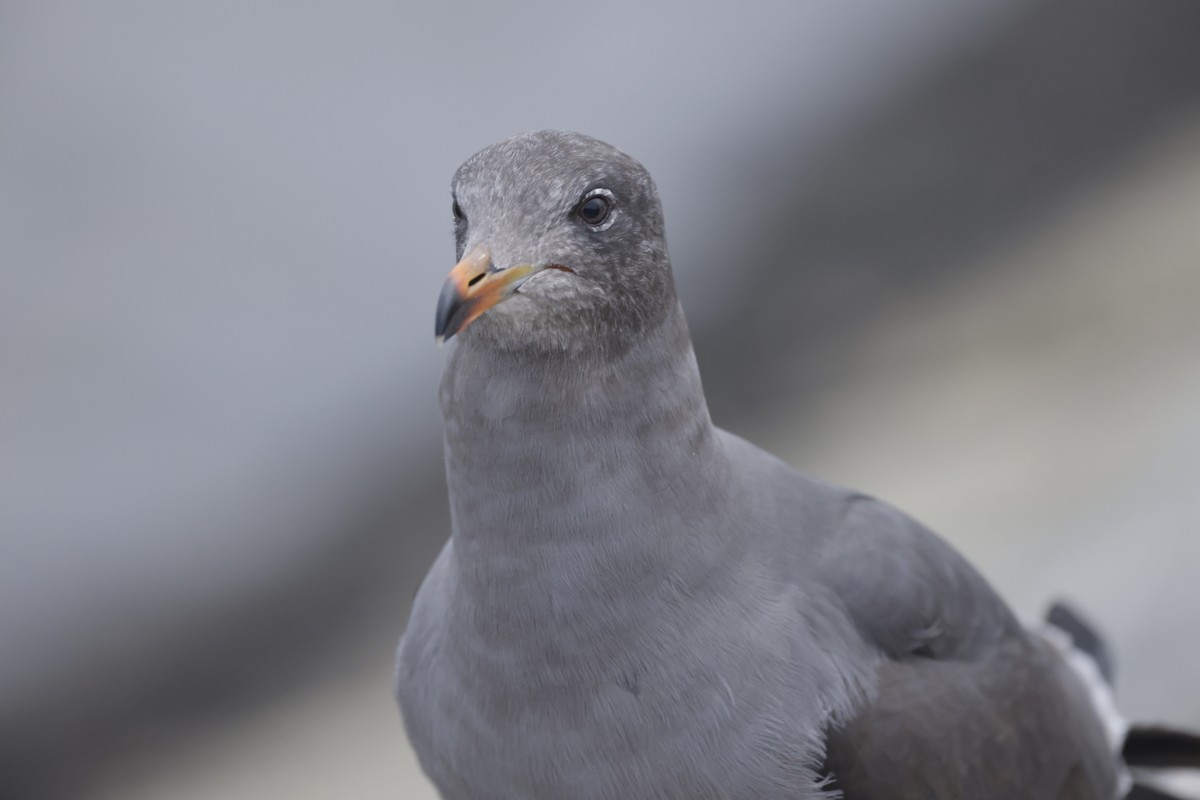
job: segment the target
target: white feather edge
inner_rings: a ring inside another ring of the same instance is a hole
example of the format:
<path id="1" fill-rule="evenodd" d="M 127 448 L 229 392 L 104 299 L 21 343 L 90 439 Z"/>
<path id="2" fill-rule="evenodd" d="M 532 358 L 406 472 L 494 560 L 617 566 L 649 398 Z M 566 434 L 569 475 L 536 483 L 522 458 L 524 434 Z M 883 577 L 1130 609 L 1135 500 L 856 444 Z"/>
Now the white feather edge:
<path id="1" fill-rule="evenodd" d="M 1133 777 L 1121 758 L 1121 752 L 1131 724 L 1118 711 L 1112 689 L 1104 678 L 1095 660 L 1084 651 L 1074 646 L 1072 638 L 1066 632 L 1048 623 L 1040 622 L 1029 627 L 1053 644 L 1085 685 L 1092 703 L 1105 728 L 1109 744 L 1119 765 L 1119 798 L 1123 798 L 1132 787 Z M 1137 771 L 1139 782 L 1175 796 L 1182 800 L 1200 800 L 1200 775 L 1195 769 L 1176 769 L 1172 770 Z"/>
<path id="2" fill-rule="evenodd" d="M 1118 766 L 1118 791 L 1116 798 L 1124 798 L 1132 787 L 1133 781 L 1132 776 L 1121 758 L 1121 753 L 1130 725 L 1117 709 L 1112 689 L 1102 675 L 1097 663 L 1089 654 L 1075 646 L 1070 636 L 1064 631 L 1048 623 L 1040 623 L 1030 628 L 1056 647 L 1085 687 L 1093 707 L 1104 726 L 1110 749 Z"/>
<path id="3" fill-rule="evenodd" d="M 1184 800 L 1200 800 L 1200 777 L 1195 769 L 1171 769 L 1167 770 L 1158 770 L 1151 774 L 1138 770 L 1138 781 Z"/>

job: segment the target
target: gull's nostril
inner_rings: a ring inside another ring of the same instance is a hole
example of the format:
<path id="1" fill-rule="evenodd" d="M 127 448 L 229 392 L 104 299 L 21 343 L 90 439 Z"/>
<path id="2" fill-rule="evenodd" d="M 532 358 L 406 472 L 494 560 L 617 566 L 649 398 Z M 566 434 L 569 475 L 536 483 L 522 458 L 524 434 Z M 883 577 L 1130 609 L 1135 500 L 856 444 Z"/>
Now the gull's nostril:
<path id="1" fill-rule="evenodd" d="M 486 273 L 480 273 L 468 281 L 468 287 L 472 287 L 475 285 L 485 277 Z"/>

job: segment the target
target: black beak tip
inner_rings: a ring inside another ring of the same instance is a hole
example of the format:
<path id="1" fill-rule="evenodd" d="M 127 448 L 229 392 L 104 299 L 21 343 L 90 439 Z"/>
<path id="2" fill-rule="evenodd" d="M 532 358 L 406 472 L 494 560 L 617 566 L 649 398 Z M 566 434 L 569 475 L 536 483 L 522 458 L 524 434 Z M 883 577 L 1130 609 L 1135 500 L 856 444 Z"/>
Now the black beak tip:
<path id="1" fill-rule="evenodd" d="M 454 336 L 454 332 L 447 333 L 447 327 L 444 320 L 443 321 L 440 317 L 435 324 L 435 337 L 438 344 L 444 343 Z"/>
<path id="2" fill-rule="evenodd" d="M 459 319 L 465 306 L 464 301 L 453 281 L 446 281 L 439 296 L 435 318 L 435 336 L 439 342 L 449 341 L 459 329 Z"/>

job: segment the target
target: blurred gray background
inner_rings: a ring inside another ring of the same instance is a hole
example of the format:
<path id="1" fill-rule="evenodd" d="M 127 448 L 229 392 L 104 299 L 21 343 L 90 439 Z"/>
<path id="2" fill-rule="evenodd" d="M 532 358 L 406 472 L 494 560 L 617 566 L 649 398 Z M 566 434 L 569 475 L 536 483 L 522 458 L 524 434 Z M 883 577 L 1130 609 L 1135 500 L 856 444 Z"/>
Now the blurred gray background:
<path id="1" fill-rule="evenodd" d="M 998 0 L 954 4 L 929 0 L 686 5 L 321 2 L 3 1 L 0 10 L 0 796 L 7 798 L 433 798 L 407 747 L 390 694 L 391 657 L 415 587 L 447 532 L 436 388 L 445 352 L 432 341 L 433 303 L 453 259 L 447 181 L 459 162 L 491 141 L 541 126 L 580 130 L 613 142 L 646 163 L 662 191 L 675 266 L 715 419 L 813 473 L 878 494 L 922 518 L 969 555 L 1026 616 L 1060 595 L 1075 600 L 1105 628 L 1119 657 L 1119 697 L 1129 716 L 1200 724 L 1200 586 L 1200 5 L 1190 0 L 1045 4 Z"/>

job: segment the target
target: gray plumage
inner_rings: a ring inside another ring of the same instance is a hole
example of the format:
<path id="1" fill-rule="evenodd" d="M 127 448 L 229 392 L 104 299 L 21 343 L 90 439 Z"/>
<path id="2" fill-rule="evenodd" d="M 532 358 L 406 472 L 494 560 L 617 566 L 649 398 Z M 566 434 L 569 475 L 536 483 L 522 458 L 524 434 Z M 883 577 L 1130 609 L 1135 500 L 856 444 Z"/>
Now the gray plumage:
<path id="1" fill-rule="evenodd" d="M 454 178 L 459 254 L 490 253 L 489 278 L 517 265 L 536 265 L 536 272 L 457 335 L 440 388 L 453 533 L 420 589 L 397 658 L 396 690 L 406 728 L 426 772 L 446 800 L 717 800 L 805 800 L 843 793 L 847 800 L 1068 800 L 1115 798 L 1119 765 L 1083 683 L 1050 641 L 1023 628 L 981 576 L 941 539 L 902 513 L 870 497 L 812 479 L 711 423 L 683 314 L 674 292 L 657 192 L 647 172 L 624 153 L 586 136 L 541 131 L 491 146 L 465 163 Z M 581 219 L 581 201 L 602 188 L 612 203 L 602 227 Z M 455 333 L 456 289 L 439 310 L 439 327 Z"/>

